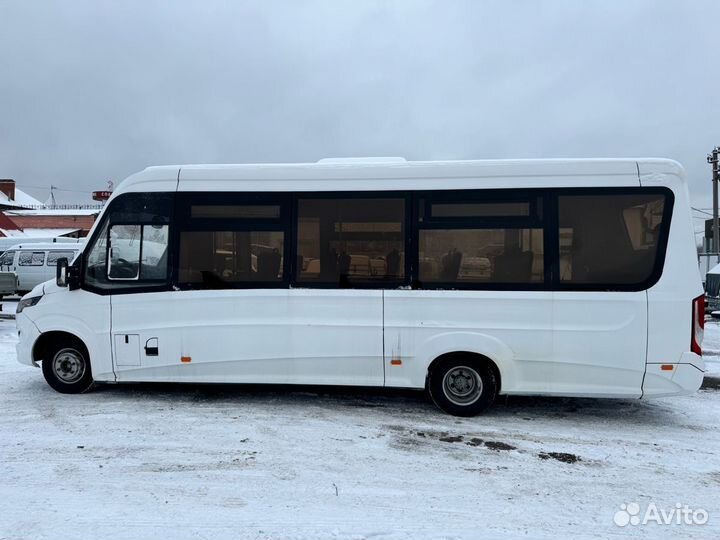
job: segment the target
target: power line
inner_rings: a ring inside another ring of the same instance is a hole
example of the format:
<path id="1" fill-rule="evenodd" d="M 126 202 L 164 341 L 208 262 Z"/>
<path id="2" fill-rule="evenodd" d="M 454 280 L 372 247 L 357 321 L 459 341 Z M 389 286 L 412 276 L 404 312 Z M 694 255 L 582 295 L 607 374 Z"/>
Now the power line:
<path id="1" fill-rule="evenodd" d="M 708 215 L 712 217 L 713 214 L 702 209 L 691 207 L 692 210 L 698 212 Z"/>
<path id="2" fill-rule="evenodd" d="M 59 188 L 55 187 L 54 189 L 57 191 L 72 192 L 79 193 L 83 193 L 90 194 L 90 190 L 79 190 L 64 188 Z M 51 186 L 44 186 L 30 185 L 24 184 L 21 186 L 17 186 L 22 189 L 23 187 L 33 189 L 51 190 Z"/>

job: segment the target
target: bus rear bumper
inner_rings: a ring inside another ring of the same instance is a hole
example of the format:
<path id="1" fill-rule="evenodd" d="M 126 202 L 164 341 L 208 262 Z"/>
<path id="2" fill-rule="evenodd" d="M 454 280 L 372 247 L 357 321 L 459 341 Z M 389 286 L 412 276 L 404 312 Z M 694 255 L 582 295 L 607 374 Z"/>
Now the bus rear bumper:
<path id="1" fill-rule="evenodd" d="M 681 358 L 681 362 L 674 364 L 647 364 L 643 387 L 643 398 L 663 397 L 693 394 L 698 391 L 702 384 L 704 376 L 705 366 L 701 356 L 692 353 L 684 353 Z"/>

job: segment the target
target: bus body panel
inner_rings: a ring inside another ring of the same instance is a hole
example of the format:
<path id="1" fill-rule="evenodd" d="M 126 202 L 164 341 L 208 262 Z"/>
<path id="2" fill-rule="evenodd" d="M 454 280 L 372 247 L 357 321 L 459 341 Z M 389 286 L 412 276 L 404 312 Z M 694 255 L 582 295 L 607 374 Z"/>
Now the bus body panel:
<path id="1" fill-rule="evenodd" d="M 184 165 L 153 166 L 130 176 L 116 187 L 108 204 L 119 195 L 130 192 L 202 192 L 225 191 L 269 192 L 304 191 L 385 191 L 415 189 L 486 189 L 554 187 L 611 187 L 637 185 L 637 161 L 628 159 L 569 159 L 400 162 L 384 163 L 381 157 L 374 162 L 355 163 L 352 159 L 340 162 L 274 164 Z"/>
<path id="2" fill-rule="evenodd" d="M 232 290 L 177 291 L 112 296 L 112 328 L 117 381 L 172 381 L 380 386 L 384 384 L 382 357 L 382 292 L 373 290 L 250 289 Z M 139 362 L 135 361 L 136 346 L 131 352 L 123 348 L 126 336 L 138 336 L 139 349 Z M 145 354 L 148 341 L 153 340 L 158 349 L 157 356 Z"/>
<path id="3" fill-rule="evenodd" d="M 676 365 L 673 370 L 662 370 L 662 364 L 648 364 L 643 386 L 643 398 L 663 397 L 692 394 L 698 390 L 702 383 L 704 375 L 702 369 L 692 364 L 687 362 L 695 359 L 687 358 L 684 361 Z"/>
<path id="4" fill-rule="evenodd" d="M 433 360 L 444 354 L 462 351 L 483 355 L 496 363 L 500 372 L 503 393 L 551 390 L 552 352 L 552 292 L 535 291 L 529 296 L 527 292 L 513 291 L 432 291 L 388 290 L 385 294 L 384 324 L 385 330 L 385 366 L 387 386 L 421 388 L 425 386 L 428 367 Z M 393 365 L 392 360 L 402 363 Z"/>
<path id="5" fill-rule="evenodd" d="M 552 294 L 554 299 L 553 336 L 553 369 L 551 375 L 553 394 L 616 397 L 640 397 L 645 367 L 647 332 L 647 299 L 645 291 L 633 292 L 557 291 Z"/>
<path id="6" fill-rule="evenodd" d="M 696 263 L 696 248 L 686 180 L 682 168 L 673 168 L 663 162 L 647 160 L 639 162 L 640 180 L 643 187 L 669 187 L 673 192 L 675 200 L 663 272 L 658 282 L 648 289 L 648 349 L 647 356 L 648 372 L 645 383 L 645 393 L 647 397 L 654 395 L 667 395 L 661 382 L 656 379 L 657 373 L 656 366 L 660 364 L 680 364 L 689 362 L 701 369 L 705 369 L 701 357 L 690 353 L 692 300 L 703 294 L 700 272 Z M 697 390 L 702 380 L 701 376 L 697 382 Z"/>
<path id="7" fill-rule="evenodd" d="M 99 295 L 82 290 L 69 291 L 58 287 L 51 281 L 44 283 L 45 294 L 38 306 L 43 305 L 42 309 L 36 310 L 34 314 L 29 310 L 20 314 L 21 317 L 32 315 L 32 322 L 41 334 L 56 331 L 69 333 L 81 339 L 86 346 L 91 359 L 93 379 L 100 382 L 115 382 L 115 376 L 112 364 L 112 352 L 110 342 L 110 297 Z"/>
<path id="8" fill-rule="evenodd" d="M 645 292 L 612 293 L 586 292 L 555 292 L 535 291 L 531 294 L 515 291 L 399 291 L 385 291 L 385 365 L 387 386 L 423 388 L 430 363 L 443 354 L 461 351 L 476 353 L 491 359 L 499 367 L 502 383 L 501 394 L 524 394 L 640 397 L 645 366 L 647 305 Z"/>

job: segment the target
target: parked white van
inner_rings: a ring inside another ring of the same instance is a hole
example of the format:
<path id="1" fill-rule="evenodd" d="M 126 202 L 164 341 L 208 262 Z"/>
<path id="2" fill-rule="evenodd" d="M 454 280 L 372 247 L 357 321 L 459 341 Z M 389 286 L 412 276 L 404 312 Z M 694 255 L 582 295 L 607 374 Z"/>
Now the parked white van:
<path id="1" fill-rule="evenodd" d="M 54 244 L 73 243 L 77 243 L 83 239 L 67 237 L 4 237 L 0 239 L 0 255 L 12 247 L 20 243 L 50 243 Z"/>
<path id="2" fill-rule="evenodd" d="M 41 367 L 48 384 L 63 393 L 85 392 L 95 382 L 184 382 L 349 385 L 426 389 L 440 408 L 455 415 L 477 415 L 499 395 L 538 395 L 636 398 L 695 393 L 702 381 L 703 290 L 697 264 L 685 173 L 675 161 L 656 159 L 413 162 L 397 159 L 327 160 L 312 164 L 151 167 L 126 179 L 116 190 L 95 225 L 81 255 L 71 265 L 59 264 L 57 282 L 41 284 L 19 302 L 17 320 L 19 362 Z"/>
<path id="3" fill-rule="evenodd" d="M 65 242 L 60 244 L 56 243 L 38 243 L 32 242 L 13 245 L 0 256 L 0 271 L 15 272 L 17 276 L 17 292 L 23 294 L 31 290 L 37 285 L 55 277 L 58 258 L 66 258 L 71 262 L 82 248 L 79 242 L 83 239 L 75 239 L 75 243 Z"/>

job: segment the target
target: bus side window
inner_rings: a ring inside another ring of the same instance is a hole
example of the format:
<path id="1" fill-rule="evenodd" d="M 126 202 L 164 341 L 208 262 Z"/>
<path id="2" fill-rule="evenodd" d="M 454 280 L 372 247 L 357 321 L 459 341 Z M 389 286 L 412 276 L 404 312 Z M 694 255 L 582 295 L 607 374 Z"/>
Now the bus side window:
<path id="1" fill-rule="evenodd" d="M 198 289 L 223 289 L 267 286 L 272 287 L 280 286 L 285 281 L 286 221 L 289 216 L 289 208 L 286 197 L 263 193 L 214 193 L 190 197 L 186 194 L 179 195 L 179 224 L 178 284 L 181 288 Z"/>
<path id="2" fill-rule="evenodd" d="M 418 274 L 420 283 L 433 288 L 452 288 L 459 285 L 468 288 L 481 288 L 485 286 L 530 285 L 538 286 L 544 282 L 544 236 L 541 199 L 536 196 L 509 194 L 494 195 L 487 192 L 468 192 L 461 194 L 434 192 L 420 200 L 418 227 Z"/>
<path id="3" fill-rule="evenodd" d="M 595 195 L 563 195 L 558 198 L 560 233 L 560 283 L 611 286 L 626 286 L 641 283 L 650 278 L 655 267 L 657 250 L 665 204 L 665 196 L 656 194 L 599 194 Z"/>
<path id="4" fill-rule="evenodd" d="M 140 258 L 143 226 L 139 225 L 112 225 L 109 236 L 110 240 L 109 258 L 107 267 L 109 279 L 124 280 L 135 280 L 139 279 L 140 273 Z"/>
<path id="5" fill-rule="evenodd" d="M 405 201 L 402 197 L 372 198 L 348 198 L 346 194 L 335 197 L 316 198 L 308 196 L 299 196 L 297 218 L 297 261 L 296 280 L 306 286 L 314 283 L 326 286 L 345 287 L 357 284 L 399 284 L 405 279 Z"/>
<path id="6" fill-rule="evenodd" d="M 84 283 L 92 288 L 109 289 L 119 289 L 137 287 L 168 287 L 168 266 L 169 226 L 173 195 L 169 193 L 132 193 L 118 197 L 113 201 L 104 216 L 103 221 L 89 242 L 85 262 Z"/>

